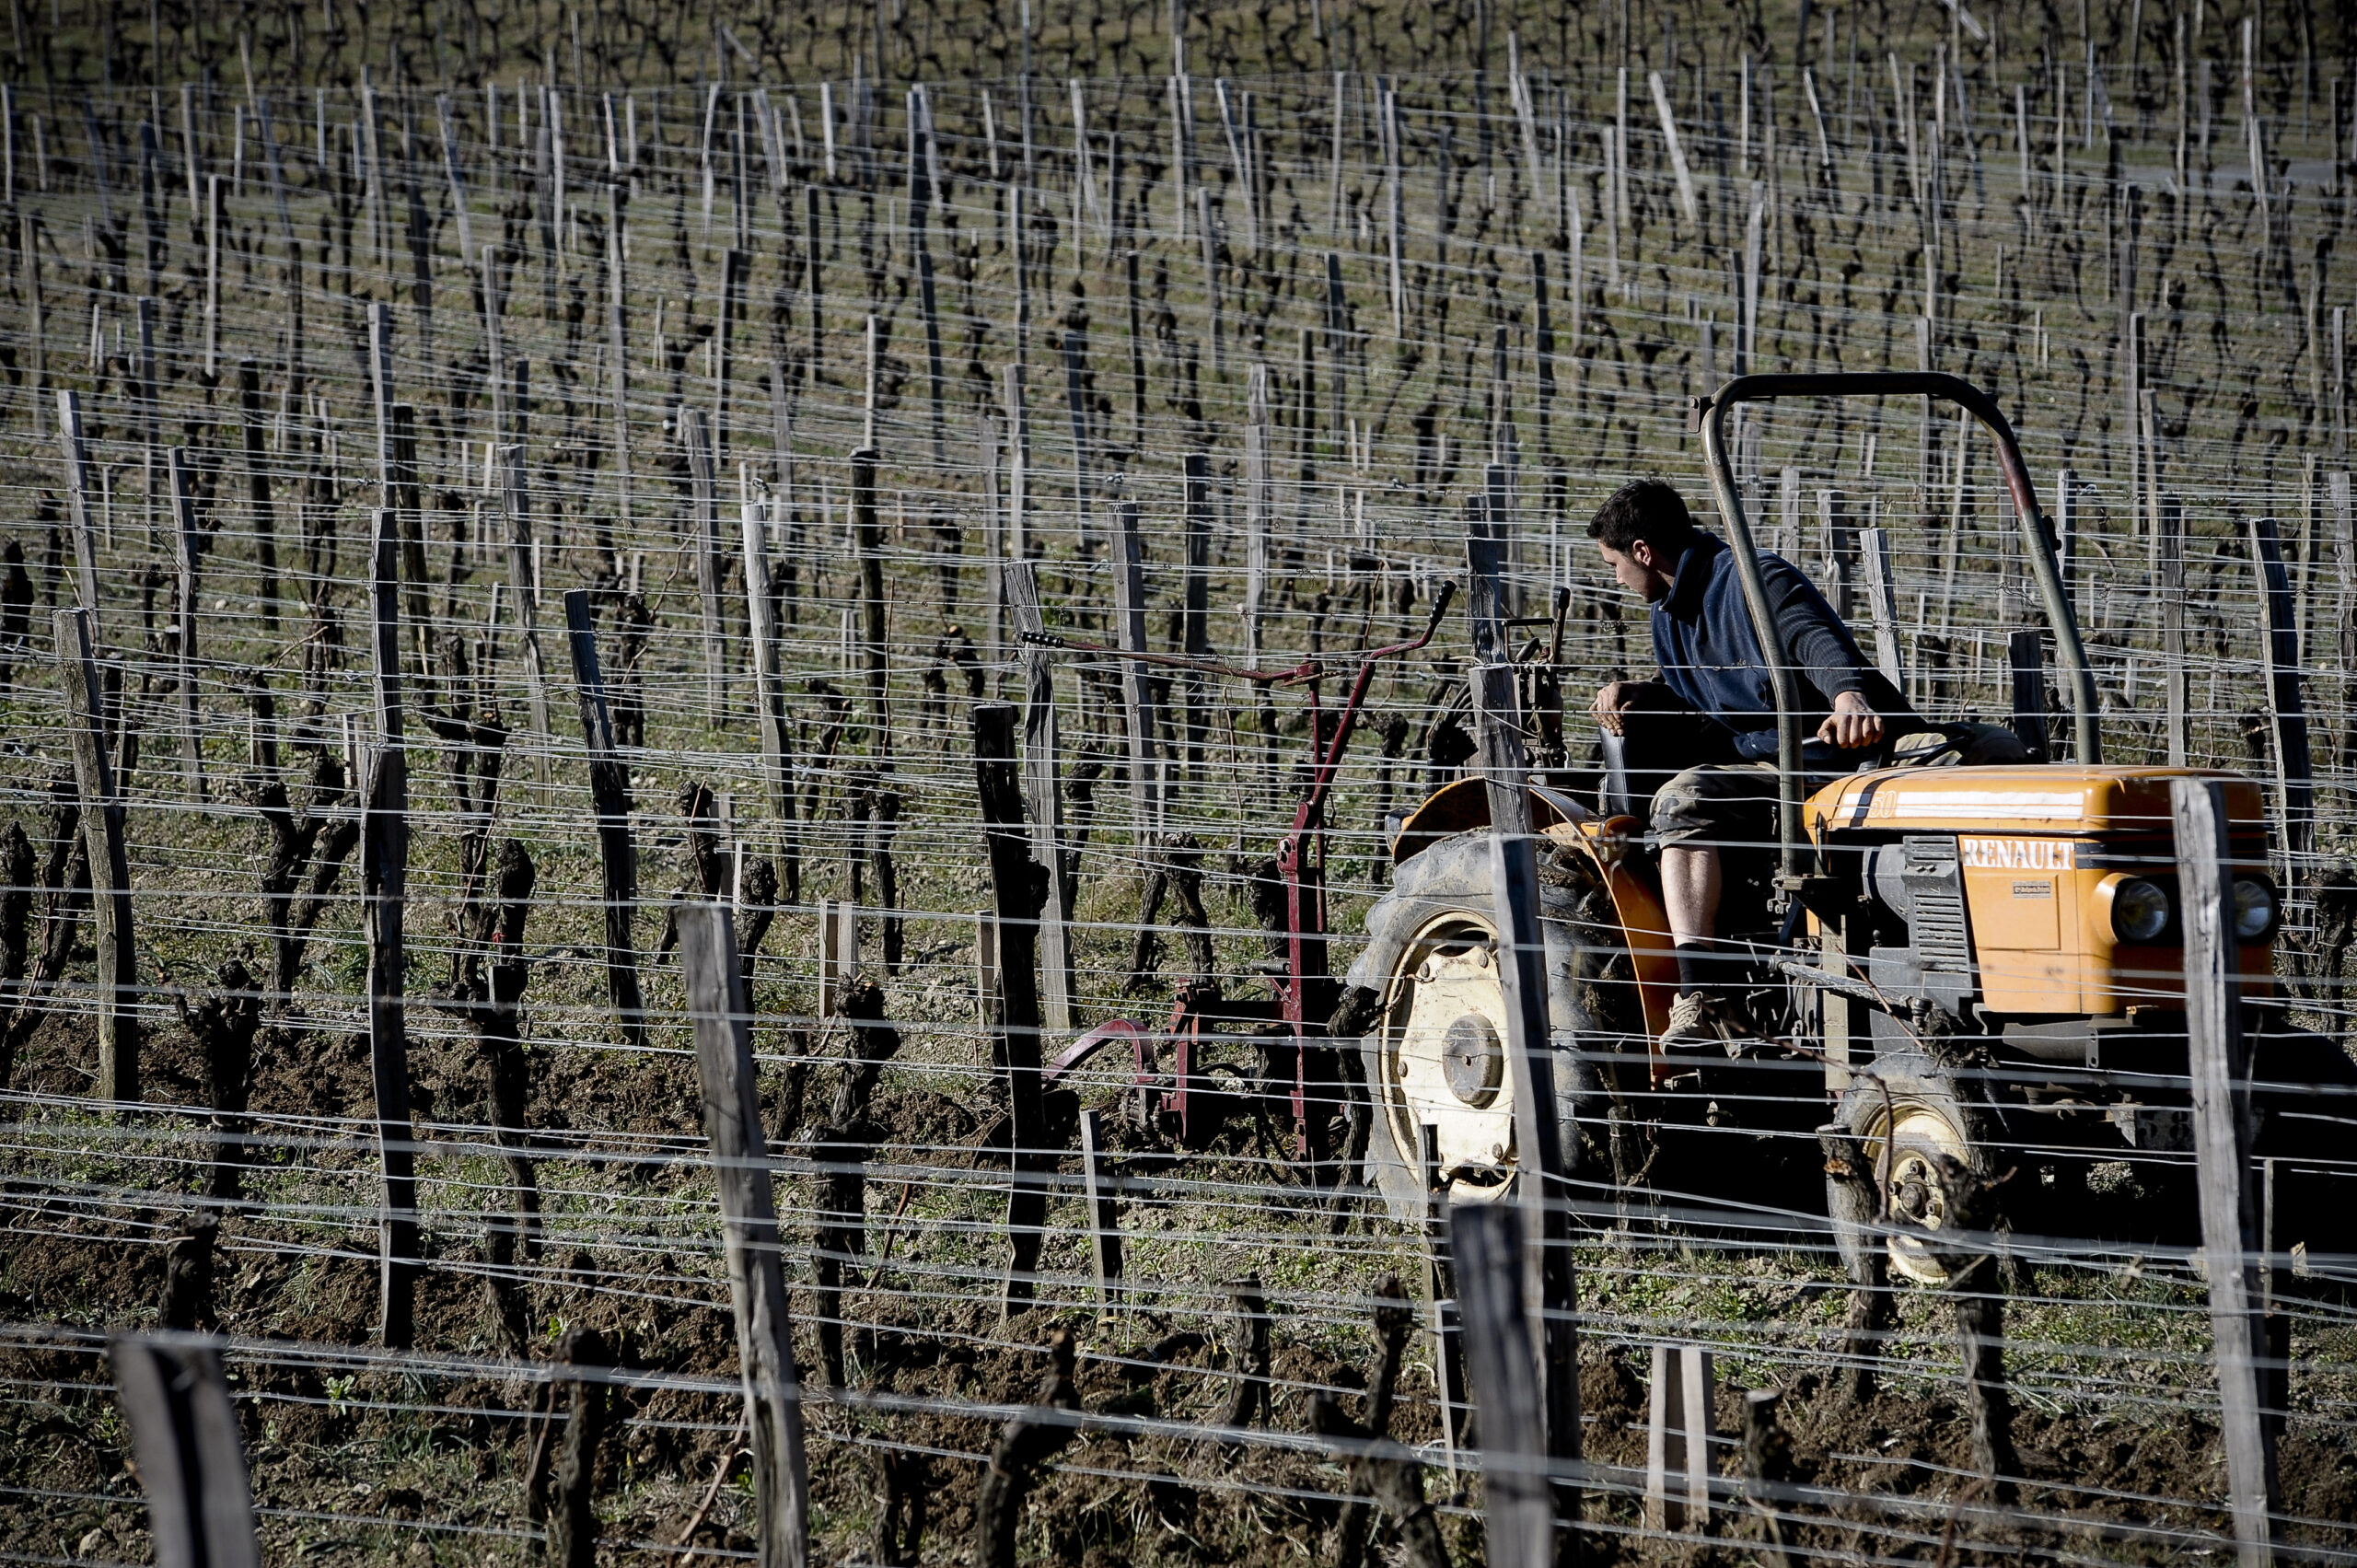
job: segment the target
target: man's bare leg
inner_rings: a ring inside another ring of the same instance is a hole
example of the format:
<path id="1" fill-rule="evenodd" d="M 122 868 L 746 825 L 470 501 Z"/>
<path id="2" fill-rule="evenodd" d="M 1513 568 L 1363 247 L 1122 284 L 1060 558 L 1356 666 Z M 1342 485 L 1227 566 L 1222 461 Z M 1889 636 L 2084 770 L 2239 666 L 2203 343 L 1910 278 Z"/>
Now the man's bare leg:
<path id="1" fill-rule="evenodd" d="M 1720 853 L 1710 845 L 1673 844 L 1663 848 L 1660 860 L 1664 898 L 1674 943 L 1678 946 L 1708 945 L 1715 935 L 1715 920 L 1723 890 Z"/>
<path id="2" fill-rule="evenodd" d="M 1664 847 L 1660 860 L 1665 903 L 1678 963 L 1679 994 L 1662 1043 L 1666 1050 L 1694 1049 L 1720 1038 L 1708 1008 L 1724 982 L 1714 949 L 1715 923 L 1722 894 L 1722 865 L 1719 852 L 1710 845 L 1675 844 Z"/>

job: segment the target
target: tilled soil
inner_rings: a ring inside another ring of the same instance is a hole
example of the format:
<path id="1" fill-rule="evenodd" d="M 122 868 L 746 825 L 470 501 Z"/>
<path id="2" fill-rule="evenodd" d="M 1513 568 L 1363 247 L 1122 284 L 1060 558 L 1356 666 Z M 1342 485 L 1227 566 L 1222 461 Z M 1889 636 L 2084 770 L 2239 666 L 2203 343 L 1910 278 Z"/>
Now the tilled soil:
<path id="1" fill-rule="evenodd" d="M 1336 1550 L 1347 1463 L 1309 1434 L 1312 1392 L 1334 1388 L 1353 1418 L 1376 1358 L 1371 1332 L 1275 1314 L 1267 1442 L 1227 1443 L 1213 1431 L 1233 1389 L 1232 1324 L 1213 1316 L 1030 1310 L 1004 1322 L 973 1288 L 895 1272 L 884 1290 L 848 1293 L 850 1402 L 819 1388 L 816 1335 L 800 1324 L 818 1561 L 866 1561 L 887 1489 L 923 1500 L 925 1562 L 971 1561 L 976 1486 L 1003 1408 L 1038 1399 L 1050 1366 L 1042 1347 L 1059 1326 L 1081 1338 L 1077 1390 L 1100 1424 L 1086 1432 L 1039 1478 L 1024 1520 L 1023 1558 L 1065 1563 L 1319 1562 Z M 210 1325 L 248 1344 L 229 1356 L 268 1554 L 503 1561 L 529 1555 L 539 1511 L 532 1483 L 554 1447 L 544 1381 L 502 1375 L 500 1322 L 481 1277 L 482 1238 L 447 1237 L 418 1291 L 418 1358 L 317 1355 L 316 1347 L 367 1346 L 377 1308 L 376 1260 L 349 1245 L 308 1252 L 243 1244 L 247 1220 L 222 1225 Z M 1795 1365 L 1776 1410 L 1792 1448 L 1782 1529 L 1794 1551 L 1954 1562 L 1975 1553 L 2162 1561 L 2214 1551 L 2226 1521 L 2215 1503 L 2225 1491 L 2215 1427 L 2189 1411 L 2164 1418 L 2023 1411 L 2014 1427 L 2024 1469 L 2015 1513 L 1976 1473 L 1956 1389 L 1915 1379 L 1856 1405 L 1824 1374 Z M 70 1202 L 52 1185 L 14 1184 L 0 1272 L 0 1319 L 56 1327 L 0 1348 L 13 1398 L 0 1415 L 0 1551 L 141 1562 L 148 1553 L 122 1427 L 106 1388 L 99 1330 L 157 1322 L 171 1231 L 161 1211 Z M 619 1425 L 599 1467 L 601 1535 L 617 1554 L 673 1546 L 737 1444 L 735 1333 L 711 1257 L 616 1246 L 553 1250 L 528 1297 L 530 1358 L 545 1363 L 563 1330 L 595 1330 L 615 1353 Z M 1650 1539 L 1636 1531 L 1645 1456 L 1643 1351 L 1589 1339 L 1582 1357 L 1585 1455 L 1599 1470 L 1585 1504 L 1594 1562 L 1730 1556 L 1754 1551 L 1762 1522 L 1738 1504 L 1713 1543 Z M 654 1191 L 681 1179 L 654 1156 L 696 1125 L 691 1067 L 679 1056 L 610 1057 L 558 1054 L 540 1072 L 532 1113 L 558 1139 L 574 1125 L 645 1135 L 650 1164 L 614 1178 Z M 319 1035 L 279 1041 L 262 1053 L 252 1104 L 257 1115 L 341 1115 L 366 1100 L 366 1054 L 357 1040 Z M 2357 1508 L 2357 1455 L 2323 1427 L 2295 1417 L 2280 1446 L 2288 1543 L 2342 1544 Z M 888 1077 L 873 1110 L 884 1143 L 936 1150 L 977 1142 L 996 1112 L 904 1077 Z M 1425 1448 L 1424 1485 L 1457 1562 L 1480 1560 L 1479 1482 Z M 420 1100 L 463 1115 L 482 1091 L 462 1046 L 447 1042 L 419 1052 Z M 1428 1352 L 1413 1337 L 1391 1434 L 1413 1446 L 1437 1443 Z M 752 1502 L 740 1479 L 718 1488 L 692 1539 L 702 1547 L 749 1551 Z M 200 1078 L 190 1043 L 174 1029 L 149 1041 L 149 1097 L 186 1103 Z M 78 1093 L 80 1044 L 60 1028 L 38 1038 L 27 1063 L 31 1087 Z M 1721 1388 L 1720 1430 L 1741 1433 L 1741 1390 Z M 889 1228 L 871 1193 L 870 1248 Z"/>

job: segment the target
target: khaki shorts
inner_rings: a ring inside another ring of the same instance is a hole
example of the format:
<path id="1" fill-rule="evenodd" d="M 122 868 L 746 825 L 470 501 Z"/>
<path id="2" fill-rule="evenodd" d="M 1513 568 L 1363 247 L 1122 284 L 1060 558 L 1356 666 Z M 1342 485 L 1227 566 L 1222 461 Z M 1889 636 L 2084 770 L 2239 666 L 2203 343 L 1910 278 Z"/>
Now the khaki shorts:
<path id="1" fill-rule="evenodd" d="M 1779 771 L 1775 762 L 1762 761 L 1698 765 L 1676 774 L 1654 796 L 1649 823 L 1661 844 L 1698 843 L 1725 849 L 1774 847 L 1777 836 L 1775 830 Z"/>

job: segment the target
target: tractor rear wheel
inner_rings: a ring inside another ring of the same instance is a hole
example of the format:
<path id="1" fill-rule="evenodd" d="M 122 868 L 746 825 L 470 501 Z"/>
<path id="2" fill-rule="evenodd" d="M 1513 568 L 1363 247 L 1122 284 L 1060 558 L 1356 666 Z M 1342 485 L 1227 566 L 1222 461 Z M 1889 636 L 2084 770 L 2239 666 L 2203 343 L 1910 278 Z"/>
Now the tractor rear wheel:
<path id="1" fill-rule="evenodd" d="M 1890 1268 L 1917 1283 L 1936 1286 L 1947 1283 L 1950 1272 L 1924 1239 L 1906 1233 L 1910 1229 L 1936 1232 L 1948 1226 L 1947 1203 L 1939 1176 L 1943 1157 L 1953 1158 L 1975 1173 L 1987 1176 L 1986 1109 L 1970 1096 L 1963 1077 L 1922 1051 L 1909 1049 L 1880 1055 L 1853 1079 L 1841 1098 L 1838 1121 L 1861 1147 L 1878 1197 L 1877 1212 L 1863 1218 L 1901 1227 L 1886 1241 Z M 1869 1240 L 1859 1218 L 1829 1177 L 1829 1204 L 1842 1255 L 1855 1273 Z"/>
<path id="2" fill-rule="evenodd" d="M 1506 1193 L 1522 1156 L 1515 1132 L 1515 1094 L 1505 1053 L 1507 1017 L 1499 962 L 1490 833 L 1481 828 L 1435 842 L 1397 870 L 1393 889 L 1369 911 L 1365 923 L 1367 945 L 1350 969 L 1345 1006 L 1358 1027 L 1373 1123 L 1367 1156 L 1369 1171 L 1397 1217 L 1411 1221 L 1425 1211 L 1422 1130 L 1434 1128 L 1440 1173 L 1453 1201 L 1492 1200 Z M 1574 929 L 1595 914 L 1585 890 L 1551 872 L 1541 882 L 1555 1120 L 1567 1167 L 1578 1163 L 1581 1121 L 1600 1116 L 1596 1068 L 1581 1054 L 1614 1048 L 1583 976 L 1584 948 Z"/>

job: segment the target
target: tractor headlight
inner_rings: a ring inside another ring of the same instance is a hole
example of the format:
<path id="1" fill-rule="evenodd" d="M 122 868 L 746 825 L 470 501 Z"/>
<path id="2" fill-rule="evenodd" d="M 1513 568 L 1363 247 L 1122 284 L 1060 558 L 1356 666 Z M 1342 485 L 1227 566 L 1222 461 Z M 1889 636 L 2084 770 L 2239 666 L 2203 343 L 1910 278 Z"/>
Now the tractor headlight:
<path id="1" fill-rule="evenodd" d="M 2276 926 L 2279 911 L 2275 890 L 2268 881 L 2256 878 L 2235 878 L 2231 889 L 2235 935 L 2242 942 L 2255 942 L 2270 934 Z"/>
<path id="2" fill-rule="evenodd" d="M 2128 877 L 2113 886 L 2110 902 L 2110 920 L 2116 938 L 2123 943 L 2146 944 L 2157 940 L 2169 924 L 2172 910 L 2171 900 L 2165 889 L 2154 882 L 2138 877 Z"/>

